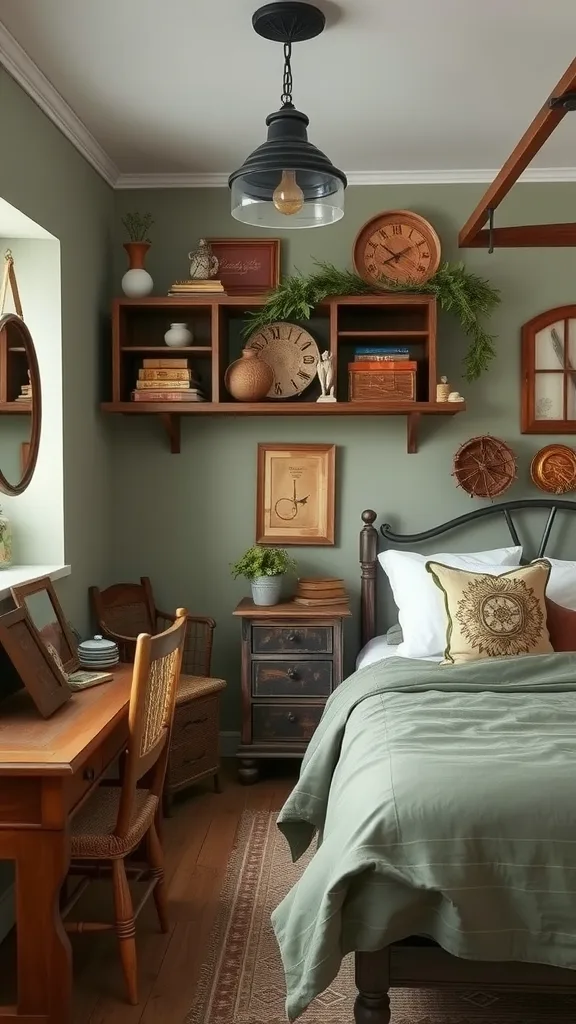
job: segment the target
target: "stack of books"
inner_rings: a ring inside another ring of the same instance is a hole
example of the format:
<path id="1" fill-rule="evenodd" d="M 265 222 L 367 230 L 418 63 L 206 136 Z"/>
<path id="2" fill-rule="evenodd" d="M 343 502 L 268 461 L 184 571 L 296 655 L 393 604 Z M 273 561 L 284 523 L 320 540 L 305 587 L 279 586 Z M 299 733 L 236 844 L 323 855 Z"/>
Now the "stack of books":
<path id="1" fill-rule="evenodd" d="M 334 578 L 303 578 L 298 580 L 297 589 L 294 601 L 298 604 L 311 607 L 326 605 L 337 605 L 347 603 L 348 596 L 342 579 Z"/>
<path id="2" fill-rule="evenodd" d="M 142 367 L 139 371 L 135 389 L 131 395 L 132 401 L 149 402 L 202 402 L 206 400 L 200 386 L 200 382 L 195 373 L 189 366 L 187 358 L 175 358 L 163 359 L 144 359 Z"/>
<path id="3" fill-rule="evenodd" d="M 374 347 L 369 346 L 367 347 L 357 347 L 354 351 L 354 362 L 401 362 L 410 359 L 409 349 L 404 346 L 396 346 Z"/>
<path id="4" fill-rule="evenodd" d="M 173 283 L 168 294 L 170 296 L 196 295 L 206 293 L 218 293 L 225 294 L 221 280 L 211 279 L 202 280 L 198 279 L 189 279 L 184 281 L 177 281 Z"/>
<path id="5" fill-rule="evenodd" d="M 16 402 L 21 403 L 31 404 L 32 400 L 32 387 L 31 383 L 21 385 L 21 389 L 20 393 L 15 400 Z"/>

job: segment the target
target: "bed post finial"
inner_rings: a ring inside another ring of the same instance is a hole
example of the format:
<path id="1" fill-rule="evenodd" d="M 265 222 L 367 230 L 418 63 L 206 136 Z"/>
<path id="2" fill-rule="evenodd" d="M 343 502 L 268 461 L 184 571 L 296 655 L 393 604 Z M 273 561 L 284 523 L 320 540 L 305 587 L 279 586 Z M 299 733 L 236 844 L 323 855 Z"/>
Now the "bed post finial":
<path id="1" fill-rule="evenodd" d="M 361 596 L 361 642 L 363 647 L 376 634 L 376 564 L 378 545 L 378 533 L 373 525 L 378 515 L 372 510 L 366 510 L 360 515 L 364 525 L 360 533 Z"/>

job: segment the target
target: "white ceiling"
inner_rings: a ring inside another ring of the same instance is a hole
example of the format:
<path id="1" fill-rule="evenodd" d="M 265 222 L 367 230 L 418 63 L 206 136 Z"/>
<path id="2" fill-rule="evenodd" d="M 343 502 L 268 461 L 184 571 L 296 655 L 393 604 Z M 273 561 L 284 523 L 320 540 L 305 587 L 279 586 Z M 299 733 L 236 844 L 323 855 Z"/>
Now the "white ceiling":
<path id="1" fill-rule="evenodd" d="M 437 172 L 500 167 L 575 54 L 576 4 L 571 0 L 341 0 L 339 5 L 317 0 L 328 13 L 328 28 L 320 38 L 294 46 L 294 101 L 311 118 L 310 139 L 346 172 Z M 282 68 L 282 46 L 260 39 L 250 26 L 256 0 L 0 0 L 0 21 L 72 109 L 115 168 L 123 175 L 223 174 L 232 171 L 265 137 L 265 116 L 279 105 Z M 576 168 L 576 114 L 568 115 L 534 162 L 534 167 Z M 0 37 L 0 58 L 14 74 L 11 59 L 3 57 Z"/>

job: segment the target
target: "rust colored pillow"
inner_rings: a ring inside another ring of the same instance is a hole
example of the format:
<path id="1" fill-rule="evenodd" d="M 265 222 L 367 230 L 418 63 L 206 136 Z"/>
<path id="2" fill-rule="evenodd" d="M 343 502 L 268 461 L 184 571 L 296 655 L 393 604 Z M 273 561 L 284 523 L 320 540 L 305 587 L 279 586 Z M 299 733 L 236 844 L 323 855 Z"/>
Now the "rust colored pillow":
<path id="1" fill-rule="evenodd" d="M 547 625 L 552 646 L 555 652 L 576 652 L 576 611 L 560 606 L 546 597 L 547 619 Z"/>

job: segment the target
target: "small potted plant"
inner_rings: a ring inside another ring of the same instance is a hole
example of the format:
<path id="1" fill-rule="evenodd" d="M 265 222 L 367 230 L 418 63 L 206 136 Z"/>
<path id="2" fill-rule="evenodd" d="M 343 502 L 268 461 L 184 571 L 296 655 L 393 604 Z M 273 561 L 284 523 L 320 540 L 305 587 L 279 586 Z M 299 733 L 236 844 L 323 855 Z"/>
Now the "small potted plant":
<path id="1" fill-rule="evenodd" d="M 255 605 L 264 606 L 270 606 L 279 603 L 284 575 L 296 569 L 296 563 L 284 549 L 257 545 L 248 549 L 245 553 L 231 568 L 232 575 L 235 579 L 242 576 L 251 581 L 252 598 Z"/>
<path id="2" fill-rule="evenodd" d="M 137 212 L 126 214 L 122 219 L 122 223 L 126 230 L 130 240 L 123 245 L 128 256 L 129 262 L 129 269 L 122 278 L 122 289 L 127 296 L 133 298 L 143 297 L 151 293 L 153 286 L 152 276 L 145 270 L 144 262 L 151 243 L 147 233 L 154 222 L 151 213 L 141 214 Z"/>

